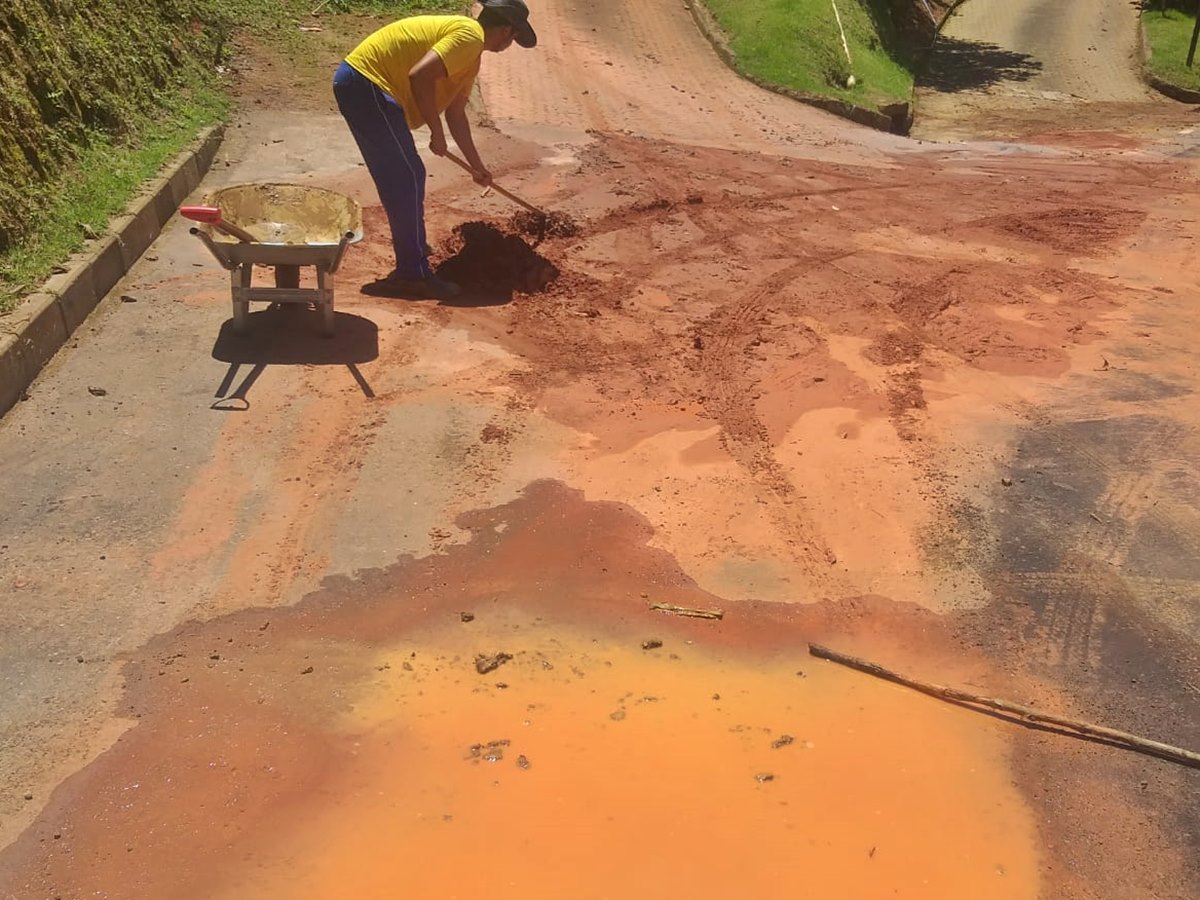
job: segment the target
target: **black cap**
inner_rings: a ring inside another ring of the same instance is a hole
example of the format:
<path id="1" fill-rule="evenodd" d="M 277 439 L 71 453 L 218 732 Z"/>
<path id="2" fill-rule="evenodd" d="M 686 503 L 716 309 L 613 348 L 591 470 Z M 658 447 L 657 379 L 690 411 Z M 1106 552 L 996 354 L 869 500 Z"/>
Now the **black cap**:
<path id="1" fill-rule="evenodd" d="M 524 0 L 479 0 L 483 8 L 493 10 L 503 18 L 514 30 L 514 41 L 523 48 L 531 48 L 537 45 L 537 35 L 529 23 L 529 10 Z"/>

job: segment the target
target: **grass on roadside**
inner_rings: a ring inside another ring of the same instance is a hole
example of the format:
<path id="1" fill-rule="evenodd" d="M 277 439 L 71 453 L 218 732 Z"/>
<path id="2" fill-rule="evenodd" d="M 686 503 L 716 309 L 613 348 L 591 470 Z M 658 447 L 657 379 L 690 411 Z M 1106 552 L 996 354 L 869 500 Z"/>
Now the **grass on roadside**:
<path id="1" fill-rule="evenodd" d="M 31 287 L 45 279 L 54 267 L 80 248 L 89 235 L 104 232 L 111 217 L 122 212 L 141 185 L 153 177 L 205 127 L 223 118 L 229 109 L 230 99 L 218 89 L 194 85 L 177 93 L 171 113 L 157 120 L 139 123 L 137 146 L 117 146 L 107 134 L 94 133 L 91 145 L 83 150 L 77 160 L 46 192 L 47 200 L 31 235 L 0 257 L 0 314 L 9 311 Z"/>
<path id="2" fill-rule="evenodd" d="M 1187 55 L 1196 20 L 1194 15 L 1169 8 L 1168 9 L 1146 10 L 1142 17 L 1151 51 L 1151 59 L 1148 67 L 1151 73 L 1167 82 L 1190 89 L 1200 90 L 1200 50 L 1193 68 L 1186 67 Z"/>
<path id="3" fill-rule="evenodd" d="M 847 59 L 831 0 L 704 0 L 728 35 L 740 69 L 764 81 L 808 93 L 842 99 L 868 108 L 910 98 L 913 85 L 912 65 L 897 49 L 887 0 L 836 0 L 853 66 Z M 850 74 L 857 80 L 853 88 L 846 87 Z"/>
<path id="4" fill-rule="evenodd" d="M 159 113 L 131 123 L 119 138 L 99 131 L 90 132 L 88 146 L 78 148 L 76 159 L 51 182 L 38 188 L 44 198 L 31 229 L 19 243 L 0 254 L 0 316 L 10 311 L 73 253 L 79 250 L 90 235 L 104 232 L 111 217 L 124 211 L 141 185 L 152 178 L 205 128 L 227 118 L 234 103 L 228 84 L 215 79 L 211 72 L 196 68 L 184 74 L 171 89 L 163 93 Z M 321 0 L 209 0 L 213 16 L 229 24 L 235 38 L 244 33 L 269 46 L 294 67 L 314 66 L 311 43 L 299 27 Z M 389 20 L 423 12 L 458 13 L 466 7 L 465 0 L 332 0 L 320 9 L 321 14 L 363 13 Z"/>

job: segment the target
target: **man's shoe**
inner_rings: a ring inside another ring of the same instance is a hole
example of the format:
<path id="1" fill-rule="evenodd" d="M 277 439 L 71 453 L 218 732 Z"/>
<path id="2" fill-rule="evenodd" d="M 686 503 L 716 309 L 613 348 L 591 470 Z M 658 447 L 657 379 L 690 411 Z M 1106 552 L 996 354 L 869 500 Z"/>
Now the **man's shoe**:
<path id="1" fill-rule="evenodd" d="M 364 287 L 364 294 L 397 298 L 449 300 L 461 296 L 461 288 L 453 282 L 434 276 L 424 279 L 406 279 L 393 276 L 389 276 Z"/>

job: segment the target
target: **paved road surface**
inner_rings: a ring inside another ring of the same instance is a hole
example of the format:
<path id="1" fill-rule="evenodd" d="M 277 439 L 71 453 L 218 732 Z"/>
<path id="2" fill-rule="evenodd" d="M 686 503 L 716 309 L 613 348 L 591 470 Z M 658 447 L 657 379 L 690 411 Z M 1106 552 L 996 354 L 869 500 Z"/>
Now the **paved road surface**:
<path id="1" fill-rule="evenodd" d="M 484 60 L 482 150 L 502 184 L 581 223 L 580 234 L 535 242 L 516 233 L 503 198 L 481 196 L 455 167 L 431 160 L 429 219 L 438 259 L 474 281 L 460 306 L 381 300 L 360 288 L 390 267 L 381 209 L 327 93 L 295 88 L 263 59 L 246 60 L 247 100 L 206 186 L 281 178 L 344 190 L 364 203 L 368 234 L 340 272 L 338 338 L 322 341 L 309 315 L 256 310 L 252 341 L 229 335 L 228 279 L 180 222 L 169 229 L 0 425 L 0 817 L 0 897 L 139 897 L 652 896 L 1196 897 L 1196 775 L 1165 763 L 971 714 L 807 659 L 812 639 L 915 674 L 1194 747 L 1200 744 L 1200 472 L 1194 257 L 1200 233 L 1195 162 L 1176 158 L 1185 121 L 1108 116 L 1103 136 L 1041 118 L 1040 146 L 920 144 L 874 133 L 751 87 L 720 65 L 677 0 L 544 0 L 537 6 L 543 46 Z M 1120 72 L 1078 73 L 1086 32 L 1125 48 L 1130 17 L 1118 3 L 1077 21 L 1024 1 L 1028 27 L 992 36 L 997 91 L 1107 92 L 1109 103 L 1146 107 Z M 326 76 L 364 21 L 347 16 L 306 37 Z M 679 618 L 646 608 L 651 601 L 725 611 L 720 621 Z M 559 270 L 548 291 L 527 293 L 516 275 Z M 1058 33 L 1069 49 L 1057 62 L 1028 42 Z M 1006 7 L 973 0 L 963 16 Z"/>

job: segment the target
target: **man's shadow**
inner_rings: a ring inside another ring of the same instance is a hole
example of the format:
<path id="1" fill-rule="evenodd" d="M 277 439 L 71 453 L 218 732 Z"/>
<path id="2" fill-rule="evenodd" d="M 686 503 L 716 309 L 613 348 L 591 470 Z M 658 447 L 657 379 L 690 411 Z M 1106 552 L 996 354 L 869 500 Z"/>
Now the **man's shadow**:
<path id="1" fill-rule="evenodd" d="M 211 353 L 214 359 L 230 365 L 217 390 L 212 408 L 227 411 L 244 411 L 249 409 L 248 393 L 268 365 L 346 365 L 366 397 L 373 398 L 375 394 L 357 366 L 375 360 L 379 355 L 377 326 L 368 319 L 342 312 L 336 312 L 333 337 L 322 336 L 318 314 L 313 310 L 293 305 L 274 304 L 268 308 L 250 314 L 245 332 L 235 332 L 232 319 L 223 323 Z M 251 366 L 235 389 L 231 391 L 243 366 Z"/>

